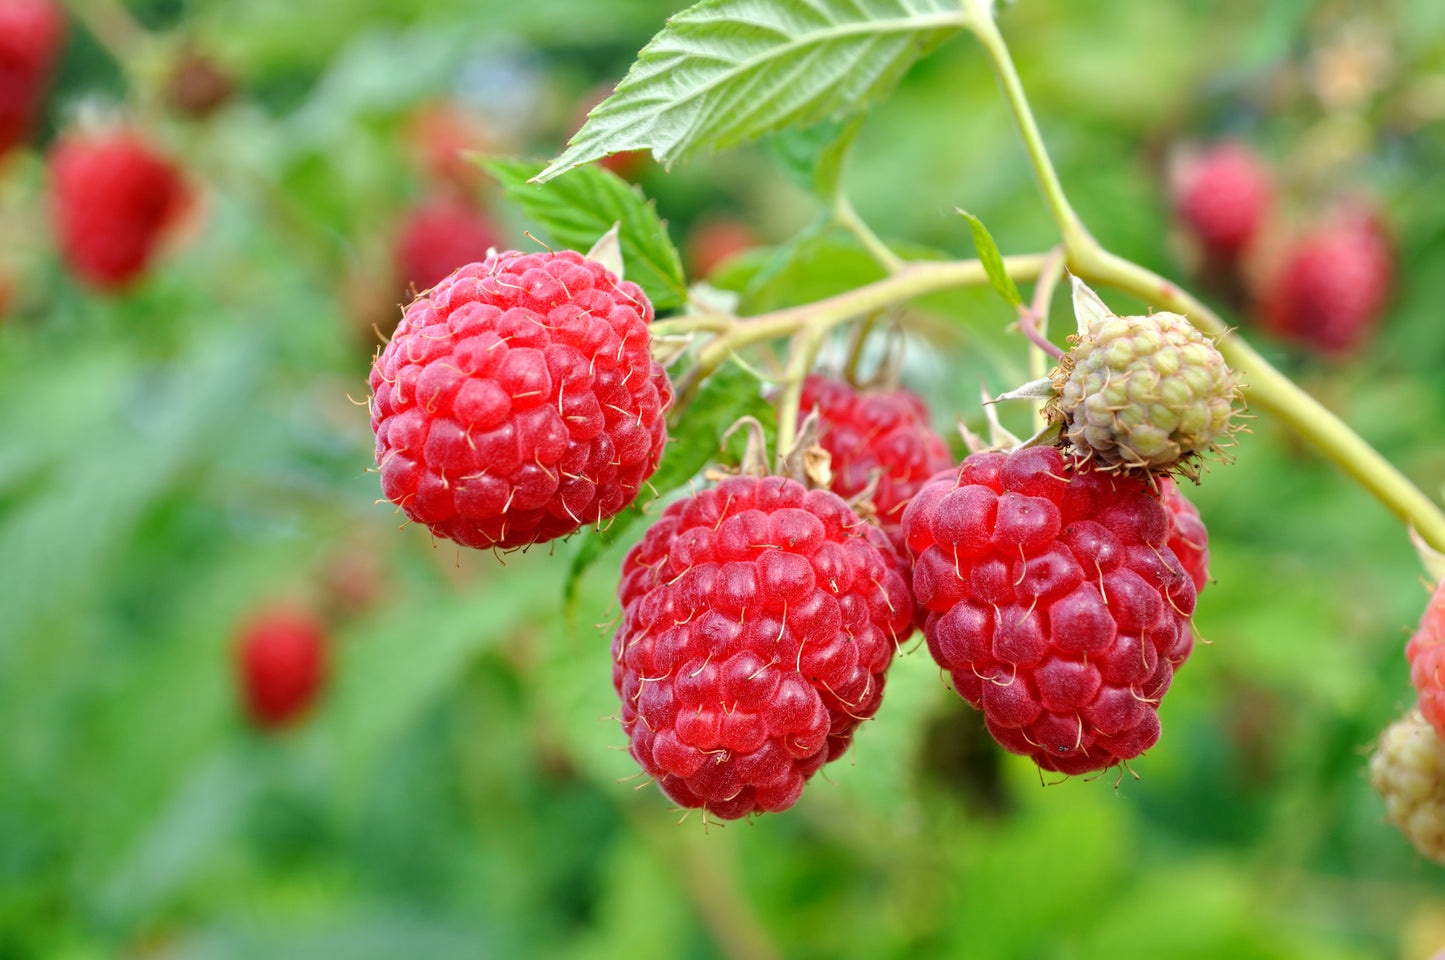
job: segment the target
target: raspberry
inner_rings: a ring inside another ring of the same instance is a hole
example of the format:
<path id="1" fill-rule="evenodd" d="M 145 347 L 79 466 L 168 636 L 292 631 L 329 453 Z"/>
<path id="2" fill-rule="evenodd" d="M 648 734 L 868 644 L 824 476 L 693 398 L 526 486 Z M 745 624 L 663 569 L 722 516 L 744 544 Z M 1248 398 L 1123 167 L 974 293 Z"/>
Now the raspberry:
<path id="1" fill-rule="evenodd" d="M 1041 768 L 1071 774 L 1103 769 L 1138 755 L 1155 743 L 1161 731 L 1156 711 L 1177 667 L 1191 654 L 1195 586 L 1166 542 L 1170 534 L 1169 514 L 1143 480 L 1108 474 L 1084 465 L 1067 465 L 1057 449 L 1037 447 L 970 455 L 952 478 L 928 483 L 904 512 L 904 531 L 915 558 L 913 585 L 915 599 L 929 610 L 924 633 L 933 658 L 951 674 L 956 692 L 984 714 L 988 729 L 1005 749 L 1032 757 Z"/>
<path id="2" fill-rule="evenodd" d="M 724 820 L 791 807 L 811 774 L 846 751 L 857 725 L 877 711 L 895 646 L 911 632 L 911 599 L 886 538 L 828 490 L 808 490 L 792 478 L 740 476 L 670 505 L 624 560 L 618 594 L 624 618 L 613 640 L 613 679 L 632 756 L 671 799 L 686 808 L 701 807 Z"/>
<path id="3" fill-rule="evenodd" d="M 49 162 L 52 184 L 52 214 L 66 263 L 82 281 L 100 290 L 119 290 L 134 281 L 146 270 L 167 227 L 183 213 L 191 198 L 178 170 L 133 133 L 118 131 L 105 133 L 73 133 L 52 147 Z"/>
<path id="4" fill-rule="evenodd" d="M 1049 404 L 1049 418 L 1063 424 L 1063 435 L 1076 458 L 1094 460 L 1103 470 L 1192 471 L 1191 460 L 1215 447 L 1219 439 L 1229 437 L 1239 391 L 1237 380 L 1217 348 L 1183 316 L 1166 312 L 1143 316 L 1102 316 L 1082 325 L 1071 350 L 1052 373 L 1057 397 Z"/>
<path id="5" fill-rule="evenodd" d="M 1181 164 L 1173 186 L 1175 211 L 1208 252 L 1222 260 L 1232 260 L 1259 232 L 1273 207 L 1274 187 L 1269 170 L 1251 148 L 1242 143 L 1230 141 L 1218 144 L 1199 155 L 1187 158 Z"/>
<path id="6" fill-rule="evenodd" d="M 60 7 L 48 0 L 0 0 L 0 157 L 23 141 L 34 121 L 42 100 L 44 85 L 53 67 L 65 35 L 65 17 Z"/>
<path id="7" fill-rule="evenodd" d="M 1209 580 L 1209 562 L 1208 533 L 1196 507 L 1186 498 L 1172 479 L 1167 477 L 1159 479 L 1159 498 L 1171 515 L 1171 527 L 1168 544 L 1195 585 L 1196 593 L 1202 592 Z"/>
<path id="8" fill-rule="evenodd" d="M 1391 250 L 1379 218 L 1358 206 L 1340 211 L 1320 227 L 1296 239 L 1281 265 L 1265 283 L 1259 305 L 1265 325 L 1273 334 L 1329 357 L 1340 357 L 1361 348 L 1381 317 L 1390 297 L 1394 268 Z"/>
<path id="9" fill-rule="evenodd" d="M 445 197 L 439 197 L 428 201 L 410 211 L 400 226 L 395 247 L 395 261 L 404 286 L 409 285 L 419 291 L 429 290 L 459 267 L 485 259 L 498 241 L 498 231 L 486 217 L 466 203 Z"/>
<path id="10" fill-rule="evenodd" d="M 737 219 L 722 217 L 701 220 L 693 225 L 686 236 L 685 249 L 689 272 L 693 277 L 706 277 L 712 274 L 718 267 L 739 254 L 757 245 L 759 241 L 750 227 Z"/>
<path id="11" fill-rule="evenodd" d="M 314 703 L 327 673 L 326 627 L 315 615 L 303 609 L 278 607 L 261 611 L 241 627 L 237 647 L 237 668 L 242 697 L 248 716 L 257 727 L 268 730 L 284 727 L 300 719 Z"/>
<path id="12" fill-rule="evenodd" d="M 418 106 L 407 118 L 405 126 L 406 142 L 418 165 L 430 179 L 463 195 L 472 195 L 483 185 L 484 173 L 480 166 L 468 158 L 467 154 L 506 152 L 504 144 L 497 143 L 480 116 L 462 103 L 454 101 L 431 101 Z"/>
<path id="13" fill-rule="evenodd" d="M 900 554 L 907 557 L 900 522 L 909 499 L 934 475 L 955 463 L 943 439 L 929 426 L 929 412 L 921 398 L 906 390 L 861 394 L 848 384 L 813 374 L 805 379 L 800 406 L 805 411 L 818 408 L 820 416 L 819 444 L 830 454 L 833 473 L 832 490 L 847 499 L 865 491 L 875 470 L 879 480 L 871 498 L 881 527 L 889 535 Z"/>
<path id="14" fill-rule="evenodd" d="M 504 252 L 459 269 L 409 305 L 392 338 L 376 358 L 370 376 L 375 453 L 384 495 L 411 519 L 466 546 L 512 548 L 554 539 L 619 512 L 634 500 L 640 486 L 657 467 L 667 435 L 663 412 L 671 400 L 671 383 L 650 354 L 651 305 L 639 287 L 574 251 L 527 254 Z"/>
<path id="15" fill-rule="evenodd" d="M 1422 616 L 1418 629 L 1407 643 L 1405 650 L 1410 667 L 1411 681 L 1418 694 L 1420 711 L 1440 735 L 1445 736 L 1445 580 L 1436 588 Z"/>
<path id="16" fill-rule="evenodd" d="M 1438 862 L 1445 863 L 1445 748 L 1436 732 L 1418 710 L 1412 710 L 1384 731 L 1369 764 L 1370 782 L 1385 800 L 1389 820 L 1394 823 L 1421 854 Z"/>

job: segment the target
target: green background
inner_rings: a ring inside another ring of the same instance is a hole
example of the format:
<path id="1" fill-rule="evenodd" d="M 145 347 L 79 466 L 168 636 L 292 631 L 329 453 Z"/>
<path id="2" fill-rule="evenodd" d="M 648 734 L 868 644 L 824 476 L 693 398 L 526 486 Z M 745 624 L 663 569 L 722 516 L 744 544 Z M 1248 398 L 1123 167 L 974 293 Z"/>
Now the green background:
<path id="1" fill-rule="evenodd" d="M 915 641 L 896 663 L 883 709 L 791 811 L 722 827 L 679 816 L 653 787 L 638 788 L 616 719 L 608 650 L 619 545 L 588 570 L 573 607 L 560 602 L 576 540 L 499 559 L 437 543 L 378 503 L 364 399 L 377 303 L 388 317 L 401 291 L 373 288 L 397 218 L 427 188 L 406 136 L 415 105 L 447 96 L 468 104 L 510 152 L 555 155 L 596 83 L 614 83 L 675 6 L 660 0 L 408 4 L 378 1 L 153 3 L 130 9 L 160 40 L 118 60 L 79 23 L 73 28 L 38 147 L 79 110 L 129 105 L 203 191 L 203 213 L 135 290 L 101 297 L 69 280 L 46 237 L 43 154 L 22 151 L 0 167 L 0 260 L 13 288 L 0 351 L 0 958 L 605 957 L 1419 958 L 1445 944 L 1445 877 L 1388 826 L 1363 771 L 1371 740 L 1412 698 L 1401 648 L 1428 595 L 1405 531 L 1379 505 L 1265 416 L 1192 495 L 1210 528 L 1215 580 L 1198 605 L 1199 646 L 1161 708 L 1165 736 L 1128 774 L 1043 784 L 1031 762 L 997 752 Z M 1379 336 L 1361 356 L 1327 365 L 1260 336 L 1258 346 L 1434 495 L 1445 481 L 1438 425 L 1445 414 L 1445 193 L 1441 181 L 1445 7 L 1431 1 L 1364 4 L 1019 0 L 1000 19 L 1065 185 L 1083 219 L 1105 246 L 1175 278 L 1187 273 L 1169 218 L 1164 165 L 1179 141 L 1243 135 L 1280 166 L 1286 219 L 1302 219 L 1338 190 L 1369 190 L 1380 199 L 1398 245 L 1398 291 Z M 865 125 L 845 178 L 860 214 L 898 246 L 973 255 L 955 204 L 980 215 L 1006 253 L 1045 249 L 1056 240 L 980 49 L 961 35 L 918 64 Z M 932 402 L 937 427 L 979 423 L 978 375 L 996 392 L 1025 379 L 1025 353 L 1002 304 L 986 290 L 932 298 L 900 316 L 912 331 L 904 378 Z M 248 612 L 283 599 L 318 603 L 332 615 L 334 676 L 310 722 L 279 737 L 250 732 L 238 710 L 231 669 L 235 629 Z M 707 217 L 741 217 L 764 243 L 782 243 L 817 212 L 763 144 L 640 176 L 679 244 Z M 791 268 L 755 283 L 765 253 L 735 261 L 715 282 L 747 290 L 746 311 L 806 301 L 880 275 L 836 235 L 807 245 Z M 238 78 L 239 96 L 204 122 L 164 114 L 149 93 L 178 37 L 214 53 Z M 1384 38 L 1389 61 L 1379 90 L 1352 109 L 1327 109 L 1311 90 L 1321 51 L 1346 28 Z M 482 187 L 516 247 L 529 223 Z M 1248 334 L 1252 317 L 1221 305 Z"/>

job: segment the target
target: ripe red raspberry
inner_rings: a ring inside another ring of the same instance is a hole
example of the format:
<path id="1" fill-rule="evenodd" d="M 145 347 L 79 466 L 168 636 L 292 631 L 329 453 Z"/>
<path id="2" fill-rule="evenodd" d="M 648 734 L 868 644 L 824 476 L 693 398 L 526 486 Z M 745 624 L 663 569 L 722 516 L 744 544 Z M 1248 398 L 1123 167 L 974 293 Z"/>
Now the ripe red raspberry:
<path id="1" fill-rule="evenodd" d="M 1270 172 L 1253 150 L 1243 143 L 1230 141 L 1218 144 L 1199 155 L 1187 158 L 1180 164 L 1173 186 L 1175 211 L 1209 254 L 1226 261 L 1234 259 L 1259 232 L 1273 206 L 1275 192 Z"/>
<path id="2" fill-rule="evenodd" d="M 118 131 L 103 133 L 71 133 L 52 148 L 49 159 L 52 182 L 52 214 L 65 262 L 81 280 L 100 290 L 118 290 L 136 279 L 146 270 L 166 229 L 183 213 L 191 198 L 178 169 L 133 133 Z"/>
<path id="3" fill-rule="evenodd" d="M 479 114 L 461 102 L 441 100 L 423 103 L 414 109 L 407 118 L 404 131 L 406 144 L 416 163 L 429 179 L 452 189 L 463 195 L 472 195 L 482 186 L 485 176 L 483 169 L 467 156 L 473 153 L 509 153 L 506 145 L 490 132 Z"/>
<path id="4" fill-rule="evenodd" d="M 404 287 L 409 286 L 421 292 L 430 289 L 459 267 L 486 259 L 489 250 L 497 245 L 499 232 L 480 211 L 459 200 L 447 197 L 437 197 L 425 202 L 408 212 L 399 229 L 395 249 L 395 262 Z"/>
<path id="5" fill-rule="evenodd" d="M 624 618 L 613 640 L 613 678 L 632 755 L 669 797 L 685 808 L 702 807 L 723 820 L 791 807 L 811 774 L 846 750 L 857 725 L 877 712 L 895 646 L 910 633 L 911 600 L 886 538 L 828 490 L 808 491 L 794 479 L 735 477 L 669 506 L 624 560 L 619 595 Z"/>
<path id="6" fill-rule="evenodd" d="M 1159 498 L 1170 514 L 1171 524 L 1168 545 L 1192 580 L 1198 593 L 1202 592 L 1209 580 L 1209 560 L 1208 533 L 1195 505 L 1187 499 L 1172 478 L 1166 477 L 1159 480 Z"/>
<path id="7" fill-rule="evenodd" d="M 1418 629 L 1406 645 L 1406 656 L 1410 666 L 1411 681 L 1418 694 L 1420 711 L 1441 737 L 1445 740 L 1445 580 L 1433 593 L 1422 616 Z"/>
<path id="8" fill-rule="evenodd" d="M 878 471 L 878 483 L 871 498 L 880 524 L 902 556 L 906 557 L 901 525 L 903 512 L 909 500 L 929 479 L 955 463 L 943 439 L 929 426 L 929 412 L 921 398 L 906 390 L 862 394 L 846 383 L 815 375 L 805 378 L 800 406 L 805 412 L 817 408 L 821 417 L 819 443 L 830 455 L 834 477 L 830 489 L 847 499 L 865 490 L 874 471 Z"/>
<path id="9" fill-rule="evenodd" d="M 65 33 L 65 17 L 60 7 L 49 0 L 0 0 L 0 157 L 24 140 L 41 105 L 45 85 L 60 49 Z"/>
<path id="10" fill-rule="evenodd" d="M 279 607 L 261 611 L 241 627 L 236 650 L 239 686 L 246 712 L 255 725 L 263 729 L 280 728 L 299 720 L 313 704 L 325 680 L 327 671 L 327 629 L 313 613 L 303 609 Z"/>
<path id="11" fill-rule="evenodd" d="M 701 220 L 694 224 L 688 232 L 684 245 L 689 275 L 700 278 L 709 276 L 722 264 L 741 253 L 758 245 L 759 241 L 755 233 L 746 223 L 731 217 L 714 217 Z"/>
<path id="12" fill-rule="evenodd" d="M 1264 283 L 1260 304 L 1266 326 L 1274 334 L 1330 357 L 1347 354 L 1362 346 L 1380 318 L 1389 299 L 1394 273 L 1392 252 L 1379 218 L 1361 207 L 1342 210 L 1319 227 L 1297 239 L 1279 267 Z"/>
<path id="13" fill-rule="evenodd" d="M 1157 706 L 1193 645 L 1194 584 L 1168 546 L 1170 515 L 1144 482 L 1067 464 L 1054 448 L 1025 448 L 1008 454 L 993 452 L 968 456 L 955 478 L 928 483 L 905 511 L 904 529 L 915 559 L 913 582 L 915 598 L 930 611 L 924 628 L 930 653 L 951 675 L 958 694 L 984 712 L 988 729 L 1005 749 L 1032 757 L 1041 768 L 1072 774 L 1103 769 L 1139 755 L 1158 740 Z"/>
<path id="14" fill-rule="evenodd" d="M 407 515 L 436 534 L 476 548 L 518 547 L 561 537 L 623 510 L 657 466 L 667 437 L 663 413 L 671 399 L 671 384 L 650 353 L 651 305 L 638 285 L 618 279 L 601 264 L 572 251 L 524 254 L 508 251 L 461 268 L 409 305 L 392 338 L 373 363 L 371 417 L 383 493 Z"/>

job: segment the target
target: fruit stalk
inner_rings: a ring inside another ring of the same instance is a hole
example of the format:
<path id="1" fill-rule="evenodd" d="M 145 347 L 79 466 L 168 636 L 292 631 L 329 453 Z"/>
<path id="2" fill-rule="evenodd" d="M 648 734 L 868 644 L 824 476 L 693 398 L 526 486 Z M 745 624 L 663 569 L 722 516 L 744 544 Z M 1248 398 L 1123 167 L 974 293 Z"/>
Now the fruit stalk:
<path id="1" fill-rule="evenodd" d="M 960 287 L 980 285 L 989 281 L 984 267 L 979 260 L 909 262 L 894 275 L 823 300 L 734 320 L 702 347 L 695 367 L 680 380 L 679 406 L 686 403 L 690 389 L 681 384 L 695 385 L 716 370 L 732 353 L 754 344 L 793 335 L 805 326 L 815 327 L 820 334 L 852 318 L 919 296 Z M 1016 282 L 1029 282 L 1038 277 L 1046 253 L 1004 257 L 1005 269 Z M 654 339 L 689 331 L 701 326 L 693 316 L 655 323 L 650 327 Z"/>

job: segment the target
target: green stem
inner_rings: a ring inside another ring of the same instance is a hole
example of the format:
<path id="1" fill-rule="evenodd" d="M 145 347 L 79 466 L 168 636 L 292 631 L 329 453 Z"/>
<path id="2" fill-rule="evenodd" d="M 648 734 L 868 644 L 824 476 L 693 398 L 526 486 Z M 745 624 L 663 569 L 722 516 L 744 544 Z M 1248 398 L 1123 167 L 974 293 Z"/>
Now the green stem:
<path id="1" fill-rule="evenodd" d="M 1217 338 L 1218 347 L 1228 363 L 1241 374 L 1250 405 L 1279 419 L 1374 495 L 1403 522 L 1415 529 L 1425 541 L 1438 550 L 1445 550 L 1445 513 L 1401 472 L 1338 417 L 1286 377 L 1229 328 L 1210 308 L 1176 285 L 1138 265 L 1096 247 L 1069 263 L 1080 278 L 1126 292 L 1152 305 L 1186 315 L 1198 328 Z"/>
<path id="2" fill-rule="evenodd" d="M 699 354 L 699 366 L 706 372 L 716 369 L 731 352 L 762 341 L 790 336 L 807 324 L 825 330 L 857 316 L 913 298 L 944 290 L 988 283 L 987 273 L 979 260 L 917 261 L 907 263 L 898 273 L 872 283 L 820 301 L 741 319 L 708 343 Z M 1004 257 L 1005 268 L 1016 281 L 1027 282 L 1037 278 L 1045 254 Z"/>
<path id="3" fill-rule="evenodd" d="M 1070 252 L 1094 241 L 1070 205 L 1043 141 L 1007 46 L 995 22 L 989 0 L 963 0 L 969 16 L 969 27 L 988 54 L 1013 115 L 1048 208 L 1060 231 L 1066 247 Z"/>
<path id="4" fill-rule="evenodd" d="M 846 195 L 840 190 L 834 199 L 834 221 L 852 233 L 870 255 L 891 274 L 897 274 L 906 266 L 906 262 L 891 251 L 858 214 Z"/>
<path id="5" fill-rule="evenodd" d="M 1027 320 L 1035 334 L 1047 342 L 1050 306 L 1057 285 L 1063 274 L 1065 256 L 1062 248 L 1056 248 L 1048 256 L 1038 278 L 1030 305 L 1027 309 Z M 1055 358 L 1044 349 L 1035 346 L 1029 351 L 1030 373 L 1031 379 L 1037 380 L 1045 377 Z M 1033 416 L 1036 431 L 1043 428 L 1046 423 L 1042 405 L 1036 405 Z"/>
<path id="6" fill-rule="evenodd" d="M 775 456 L 781 470 L 784 455 L 790 453 L 796 441 L 799 412 L 803 383 L 821 347 L 827 328 L 816 324 L 807 324 L 793 336 L 784 378 L 784 387 L 777 405 L 777 432 Z"/>

